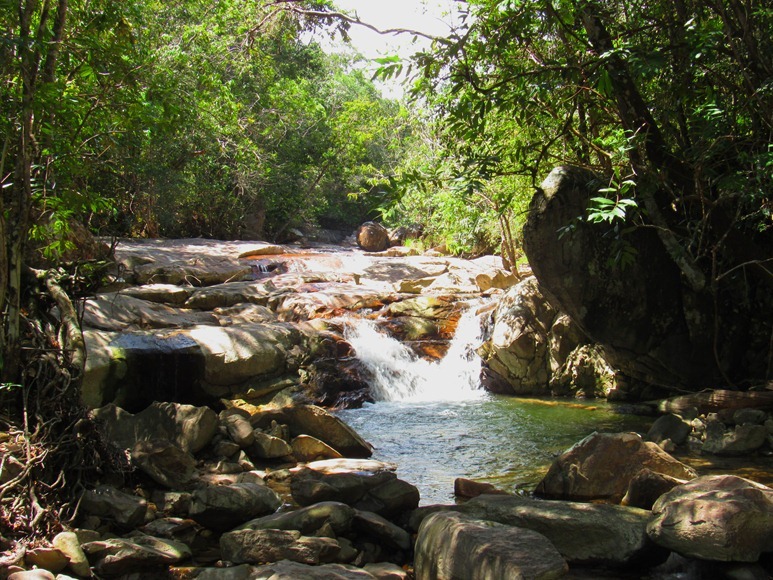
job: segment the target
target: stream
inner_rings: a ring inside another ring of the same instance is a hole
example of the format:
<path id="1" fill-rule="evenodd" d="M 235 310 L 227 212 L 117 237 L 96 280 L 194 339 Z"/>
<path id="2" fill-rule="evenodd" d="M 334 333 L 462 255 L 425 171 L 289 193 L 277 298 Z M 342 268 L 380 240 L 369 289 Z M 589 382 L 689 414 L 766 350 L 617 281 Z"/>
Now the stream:
<path id="1" fill-rule="evenodd" d="M 460 319 L 455 336 L 445 357 L 436 363 L 420 359 L 406 346 L 378 329 L 371 320 L 351 320 L 347 326 L 346 336 L 369 374 L 371 387 L 376 402 L 357 409 L 341 410 L 337 414 L 375 447 L 374 459 L 398 464 L 398 477 L 418 486 L 422 505 L 453 502 L 454 479 L 462 477 L 488 482 L 506 491 L 532 490 L 557 455 L 593 431 L 645 431 L 651 420 L 618 412 L 607 402 L 589 402 L 523 399 L 491 395 L 479 388 L 481 361 L 474 350 L 482 341 L 480 320 L 472 307 Z"/>

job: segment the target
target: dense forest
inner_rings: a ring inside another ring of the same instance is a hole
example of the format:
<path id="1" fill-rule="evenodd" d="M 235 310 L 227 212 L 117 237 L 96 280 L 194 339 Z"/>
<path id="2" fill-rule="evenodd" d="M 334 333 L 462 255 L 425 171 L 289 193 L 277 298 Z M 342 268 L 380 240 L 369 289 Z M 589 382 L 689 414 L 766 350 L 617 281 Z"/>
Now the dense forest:
<path id="1" fill-rule="evenodd" d="M 769 315 L 773 274 L 773 6 L 761 0 L 544 0 L 459 0 L 460 14 L 455 30 L 409 60 L 382 58 L 373 80 L 353 53 L 332 54 L 322 48 L 322 39 L 345 38 L 357 19 L 338 10 L 334 0 L 164 1 L 115 2 L 107 0 L 1 0 L 0 5 L 0 304 L 0 397 L 36 385 L 39 402 L 55 392 L 72 394 L 83 363 L 76 313 L 68 297 L 82 291 L 85 265 L 73 259 L 70 231 L 84 226 L 99 236 L 240 238 L 285 241 L 297 230 L 311 232 L 322 228 L 350 232 L 365 219 L 376 219 L 390 226 L 419 224 L 425 233 L 421 245 L 441 245 L 460 256 L 499 252 L 511 269 L 524 259 L 521 232 L 534 191 L 554 166 L 569 164 L 593 171 L 604 181 L 582 215 L 560 234 L 588 224 L 604 229 L 611 267 L 623 271 L 637 261 L 634 232 L 654 229 L 686 285 L 715 312 Z M 772 379 L 770 320 L 752 327 L 757 352 L 765 351 L 754 364 L 755 379 Z M 401 79 L 408 93 L 404 103 L 382 97 L 374 80 Z M 40 424 L 56 438 L 55 426 L 40 414 Z M 69 400 L 62 394 L 62 405 L 50 413 L 60 418 Z M 56 301 L 61 318 L 44 314 Z"/>

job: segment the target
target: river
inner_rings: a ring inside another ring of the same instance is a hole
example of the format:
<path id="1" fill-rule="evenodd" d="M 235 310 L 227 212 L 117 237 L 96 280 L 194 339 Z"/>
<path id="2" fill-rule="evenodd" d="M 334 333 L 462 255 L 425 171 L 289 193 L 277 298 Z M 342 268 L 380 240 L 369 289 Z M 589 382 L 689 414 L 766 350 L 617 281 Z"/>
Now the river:
<path id="1" fill-rule="evenodd" d="M 440 361 L 432 362 L 420 359 L 407 347 L 379 330 L 372 321 L 352 320 L 345 334 L 370 376 L 371 389 L 377 401 L 358 409 L 343 410 L 336 413 L 375 447 L 374 458 L 398 464 L 398 477 L 418 486 L 422 505 L 453 501 L 454 479 L 462 477 L 489 482 L 506 491 L 532 490 L 556 456 L 593 431 L 646 430 L 649 421 L 637 416 L 619 413 L 614 406 L 604 402 L 533 400 L 490 395 L 482 390 L 479 383 L 481 361 L 474 351 L 482 340 L 480 322 L 472 307 L 461 319 L 446 356 Z"/>

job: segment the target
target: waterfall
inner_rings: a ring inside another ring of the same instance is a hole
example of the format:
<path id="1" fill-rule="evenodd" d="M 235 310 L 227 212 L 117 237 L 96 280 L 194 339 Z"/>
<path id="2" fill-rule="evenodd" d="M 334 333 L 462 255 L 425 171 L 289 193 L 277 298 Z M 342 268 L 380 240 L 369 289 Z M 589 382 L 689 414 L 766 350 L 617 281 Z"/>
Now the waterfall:
<path id="1" fill-rule="evenodd" d="M 443 359 L 434 362 L 421 359 L 409 348 L 380 330 L 373 321 L 361 319 L 353 320 L 346 326 L 345 337 L 354 349 L 358 358 L 370 374 L 372 394 L 377 401 L 444 401 L 476 399 L 482 397 L 484 392 L 480 387 L 481 360 L 473 350 L 482 342 L 482 331 L 479 317 L 471 307 L 462 315 L 458 323 L 456 332 Z"/>

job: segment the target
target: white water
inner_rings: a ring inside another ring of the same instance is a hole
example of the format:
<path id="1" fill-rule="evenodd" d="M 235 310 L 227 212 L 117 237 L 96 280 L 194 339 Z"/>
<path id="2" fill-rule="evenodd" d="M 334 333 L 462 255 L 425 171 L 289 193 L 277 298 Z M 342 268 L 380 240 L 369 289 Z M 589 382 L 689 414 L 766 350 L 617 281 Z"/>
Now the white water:
<path id="1" fill-rule="evenodd" d="M 345 337 L 353 347 L 358 358 L 366 368 L 371 377 L 371 391 L 376 401 L 408 401 L 412 402 L 476 400 L 485 396 L 480 386 L 481 359 L 473 350 L 482 343 L 482 332 L 479 315 L 475 314 L 475 309 L 469 309 L 460 318 L 455 335 L 444 358 L 437 362 L 426 361 L 415 355 L 411 349 L 379 330 L 374 322 L 362 319 L 352 320 L 346 327 Z"/>

